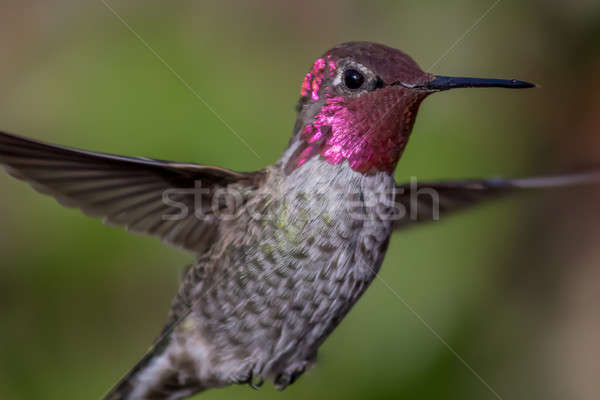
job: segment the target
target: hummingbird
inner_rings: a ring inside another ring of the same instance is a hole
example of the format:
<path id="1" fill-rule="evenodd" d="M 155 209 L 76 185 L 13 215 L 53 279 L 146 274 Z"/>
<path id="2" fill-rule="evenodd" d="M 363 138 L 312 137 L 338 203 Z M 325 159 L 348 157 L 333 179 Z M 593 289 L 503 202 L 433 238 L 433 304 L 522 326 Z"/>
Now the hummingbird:
<path id="1" fill-rule="evenodd" d="M 133 232 L 154 236 L 195 255 L 195 262 L 187 268 L 163 328 L 145 356 L 107 393 L 105 400 L 181 399 L 209 389 L 244 383 L 256 388 L 268 379 L 280 390 L 291 384 L 316 361 L 318 349 L 374 280 L 384 259 L 392 233 L 418 223 L 436 220 L 500 196 L 520 191 L 593 182 L 600 177 L 597 169 L 569 174 L 513 179 L 477 179 L 396 183 L 393 174 L 408 141 L 421 102 L 431 94 L 458 88 L 532 88 L 533 84 L 518 80 L 438 76 L 423 71 L 406 53 L 387 46 L 368 42 L 347 42 L 331 48 L 314 62 L 301 85 L 293 136 L 278 161 L 257 172 L 239 172 L 213 166 L 112 155 L 53 145 L 6 133 L 0 133 L 0 163 L 11 174 L 63 204 Z"/>

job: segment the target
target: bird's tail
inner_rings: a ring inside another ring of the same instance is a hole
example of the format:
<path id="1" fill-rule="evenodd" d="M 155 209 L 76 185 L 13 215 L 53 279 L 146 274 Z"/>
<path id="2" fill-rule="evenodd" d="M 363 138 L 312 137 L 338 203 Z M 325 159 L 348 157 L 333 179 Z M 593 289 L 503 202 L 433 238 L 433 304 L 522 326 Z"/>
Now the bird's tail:
<path id="1" fill-rule="evenodd" d="M 139 379 L 155 360 L 159 359 L 161 355 L 163 355 L 170 342 L 170 335 L 168 335 L 163 338 L 158 340 L 136 365 L 116 384 L 104 398 L 104 400 L 133 400 L 134 398 L 139 396 L 132 397 L 136 391 L 140 391 L 142 389 L 137 386 L 143 383 Z"/>
<path id="2" fill-rule="evenodd" d="M 172 365 L 169 354 L 173 341 L 173 327 L 166 329 L 146 354 L 109 392 L 103 400 L 123 400 L 170 399 L 175 400 L 187 397 L 201 391 L 197 382 L 189 379 L 182 379 L 181 372 L 176 366 Z"/>

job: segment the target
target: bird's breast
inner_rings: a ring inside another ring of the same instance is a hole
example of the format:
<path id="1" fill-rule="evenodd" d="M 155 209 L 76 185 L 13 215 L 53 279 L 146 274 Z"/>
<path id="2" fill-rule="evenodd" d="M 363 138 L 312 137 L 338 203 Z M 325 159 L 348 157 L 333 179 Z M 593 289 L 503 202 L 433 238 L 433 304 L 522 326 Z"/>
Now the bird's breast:
<path id="1" fill-rule="evenodd" d="M 386 221 L 386 202 L 375 199 L 394 182 L 388 174 L 366 177 L 348 168 L 344 171 L 329 171 L 342 166 L 310 160 L 305 167 L 314 168 L 314 175 L 303 177 L 312 181 L 299 184 L 302 177 L 293 174 L 257 195 L 253 205 L 254 218 L 248 218 L 239 229 L 237 236 L 211 261 L 215 264 L 211 276 L 205 284 L 212 286 L 203 294 L 198 308 L 203 320 L 204 336 L 219 349 L 216 354 L 229 354 L 233 357 L 259 359 L 268 375 L 272 375 L 294 361 L 310 359 L 316 353 L 316 349 L 341 320 L 374 278 L 382 262 L 391 231 L 391 221 Z"/>

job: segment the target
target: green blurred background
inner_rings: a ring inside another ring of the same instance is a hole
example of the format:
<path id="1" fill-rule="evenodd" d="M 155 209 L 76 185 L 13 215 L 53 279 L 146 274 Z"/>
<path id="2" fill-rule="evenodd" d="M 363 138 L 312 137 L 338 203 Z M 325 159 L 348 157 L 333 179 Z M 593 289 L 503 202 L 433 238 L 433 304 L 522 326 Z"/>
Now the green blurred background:
<path id="1" fill-rule="evenodd" d="M 438 74 L 519 78 L 540 83 L 543 88 L 529 91 L 463 90 L 433 96 L 423 104 L 410 144 L 397 170 L 397 179 L 538 174 L 594 163 L 600 159 L 600 3 L 593 0 L 499 1 L 459 1 L 199 1 L 106 1 L 257 153 L 256 157 L 100 2 L 3 0 L 0 9 L 0 129 L 51 142 L 105 152 L 221 165 L 240 170 L 254 170 L 274 161 L 289 142 L 301 80 L 317 56 L 336 43 L 351 40 L 377 41 L 405 50 L 425 69 Z M 378 280 L 320 350 L 320 363 L 286 391 L 278 393 L 268 384 L 258 392 L 242 386 L 203 393 L 206 399 L 327 399 L 331 398 L 490 399 L 537 399 L 599 399 L 600 391 L 600 252 L 597 248 L 600 196 L 597 191 L 585 188 L 520 197 L 485 206 L 448 220 L 395 234 L 380 276 L 401 298 Z M 160 245 L 157 239 L 134 236 L 67 209 L 0 173 L 0 399 L 99 399 L 142 355 L 162 326 L 182 268 L 192 257 Z M 455 354 L 409 310 L 409 306 L 457 353 Z"/>

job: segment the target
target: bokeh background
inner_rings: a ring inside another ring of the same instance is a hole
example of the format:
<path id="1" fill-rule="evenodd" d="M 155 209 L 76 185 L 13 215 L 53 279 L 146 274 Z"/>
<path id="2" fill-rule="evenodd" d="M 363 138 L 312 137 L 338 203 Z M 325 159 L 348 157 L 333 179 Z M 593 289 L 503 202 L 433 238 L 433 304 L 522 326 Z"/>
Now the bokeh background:
<path id="1" fill-rule="evenodd" d="M 221 165 L 240 170 L 255 170 L 276 160 L 291 135 L 300 83 L 316 57 L 336 43 L 351 40 L 375 40 L 407 51 L 425 69 L 438 74 L 517 78 L 538 82 L 543 88 L 528 91 L 464 90 L 432 96 L 423 105 L 410 143 L 397 171 L 397 179 L 530 175 L 599 163 L 600 159 L 600 3 L 593 0 L 496 1 L 457 0 L 449 1 L 203 1 L 105 0 L 257 153 L 256 157 L 146 48 L 102 2 L 5 0 L 0 5 L 0 129 L 51 142 L 106 152 Z M 281 394 L 267 384 L 258 392 L 242 386 L 203 393 L 205 399 L 389 399 L 600 399 L 600 223 L 600 196 L 597 190 L 582 188 L 519 197 L 484 206 L 460 216 L 395 234 L 380 276 L 402 299 L 397 298 L 381 281 L 376 282 L 322 348 L 318 365 Z M 161 328 L 182 269 L 193 257 L 160 245 L 157 239 L 134 236 L 64 208 L 4 174 L 0 174 L 0 399 L 99 399 L 141 356 Z M 455 351 L 456 355 L 405 306 L 409 306 Z"/>

